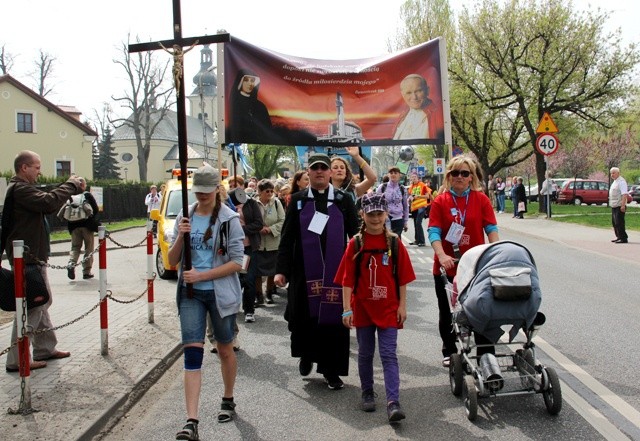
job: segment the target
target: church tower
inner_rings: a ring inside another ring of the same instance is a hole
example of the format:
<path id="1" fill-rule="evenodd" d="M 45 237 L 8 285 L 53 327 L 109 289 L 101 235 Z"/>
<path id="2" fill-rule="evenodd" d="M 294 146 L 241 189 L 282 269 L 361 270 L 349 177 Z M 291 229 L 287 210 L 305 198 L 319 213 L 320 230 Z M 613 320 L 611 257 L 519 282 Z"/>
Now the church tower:
<path id="1" fill-rule="evenodd" d="M 213 52 L 208 45 L 204 45 L 201 51 L 201 60 L 199 72 L 193 78 L 193 82 L 195 87 L 191 95 L 188 96 L 190 104 L 190 116 L 196 118 L 200 121 L 204 121 L 214 132 L 217 121 L 217 78 L 214 72 L 215 68 L 213 64 L 212 57 Z"/>

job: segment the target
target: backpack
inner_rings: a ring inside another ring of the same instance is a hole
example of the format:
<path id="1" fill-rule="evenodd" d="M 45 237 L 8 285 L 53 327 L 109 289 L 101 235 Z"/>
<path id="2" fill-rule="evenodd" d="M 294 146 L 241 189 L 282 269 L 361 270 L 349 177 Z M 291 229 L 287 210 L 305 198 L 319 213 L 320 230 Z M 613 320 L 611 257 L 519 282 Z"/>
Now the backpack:
<path id="1" fill-rule="evenodd" d="M 397 235 L 391 236 L 391 245 L 390 249 L 362 249 L 362 233 L 358 233 L 353 236 L 356 256 L 355 265 L 355 272 L 354 295 L 360 275 L 360 270 L 362 255 L 363 253 L 380 254 L 391 252 L 392 272 L 396 287 L 398 298 L 400 294 L 399 289 L 399 277 L 397 269 L 397 259 L 399 248 L 398 239 L 399 239 Z"/>
<path id="2" fill-rule="evenodd" d="M 81 193 L 70 197 L 68 201 L 63 205 L 57 215 L 60 220 L 65 220 L 71 222 L 75 222 L 87 219 L 88 218 L 93 215 L 93 209 L 90 204 L 86 199 L 84 193 Z"/>
<path id="3" fill-rule="evenodd" d="M 399 185 L 400 191 L 403 198 L 406 196 L 406 189 L 403 185 Z M 386 192 L 387 184 L 386 182 L 381 185 L 381 193 L 383 194 Z"/>

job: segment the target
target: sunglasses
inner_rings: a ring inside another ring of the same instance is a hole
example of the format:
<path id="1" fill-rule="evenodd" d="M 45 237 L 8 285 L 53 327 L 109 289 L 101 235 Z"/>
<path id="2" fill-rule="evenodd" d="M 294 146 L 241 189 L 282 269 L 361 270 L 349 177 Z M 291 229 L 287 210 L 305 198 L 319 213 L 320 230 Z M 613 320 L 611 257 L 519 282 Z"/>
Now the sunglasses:
<path id="1" fill-rule="evenodd" d="M 326 171 L 330 168 L 325 164 L 321 164 L 323 163 L 319 164 L 315 164 L 310 167 L 310 169 L 315 171 L 320 170 Z"/>
<path id="2" fill-rule="evenodd" d="M 450 170 L 450 175 L 455 178 L 456 177 L 461 176 L 465 178 L 469 177 L 471 173 L 470 171 L 466 170 L 452 170 L 451 172 Z"/>

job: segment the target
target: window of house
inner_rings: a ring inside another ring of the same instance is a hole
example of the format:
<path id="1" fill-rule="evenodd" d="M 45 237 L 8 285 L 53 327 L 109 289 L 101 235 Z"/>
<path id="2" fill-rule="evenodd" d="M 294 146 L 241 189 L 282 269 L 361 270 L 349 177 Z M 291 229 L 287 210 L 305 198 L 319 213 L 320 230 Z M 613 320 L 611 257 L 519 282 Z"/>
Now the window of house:
<path id="1" fill-rule="evenodd" d="M 69 161 L 65 161 L 60 160 L 56 161 L 56 177 L 70 176 L 71 174 L 71 162 Z"/>
<path id="2" fill-rule="evenodd" d="M 121 161 L 125 163 L 129 163 L 129 162 L 133 161 L 134 158 L 132 154 L 127 152 L 121 155 Z"/>
<path id="3" fill-rule="evenodd" d="M 33 133 L 33 114 L 29 113 L 22 113 L 18 112 L 17 115 L 17 132 Z"/>

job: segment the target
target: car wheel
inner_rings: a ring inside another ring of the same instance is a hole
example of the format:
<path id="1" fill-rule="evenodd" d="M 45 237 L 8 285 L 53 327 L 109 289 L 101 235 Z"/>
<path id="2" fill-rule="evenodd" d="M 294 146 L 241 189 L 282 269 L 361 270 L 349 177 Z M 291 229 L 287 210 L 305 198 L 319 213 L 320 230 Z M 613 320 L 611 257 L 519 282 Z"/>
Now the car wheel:
<path id="1" fill-rule="evenodd" d="M 177 272 L 172 270 L 168 270 L 165 268 L 161 250 L 159 248 L 156 255 L 156 268 L 158 276 L 163 280 L 174 279 L 177 277 Z"/>
<path id="2" fill-rule="evenodd" d="M 580 206 L 583 202 L 581 198 L 577 197 L 573 200 L 573 204 L 577 206 Z"/>

